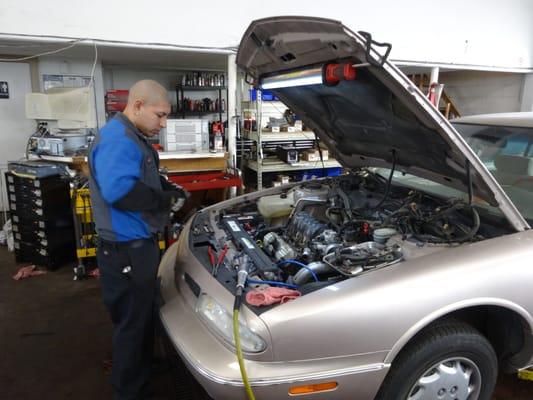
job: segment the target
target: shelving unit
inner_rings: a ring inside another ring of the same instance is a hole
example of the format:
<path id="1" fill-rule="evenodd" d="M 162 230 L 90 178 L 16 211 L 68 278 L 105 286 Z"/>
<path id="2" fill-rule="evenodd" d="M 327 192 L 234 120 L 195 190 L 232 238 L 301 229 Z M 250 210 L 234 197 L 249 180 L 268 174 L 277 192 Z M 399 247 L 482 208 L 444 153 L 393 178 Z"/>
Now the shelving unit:
<path id="1" fill-rule="evenodd" d="M 316 140 L 315 133 L 311 131 L 289 132 L 275 132 L 266 131 L 262 128 L 264 115 L 263 108 L 263 104 L 260 91 L 257 91 L 256 101 L 251 101 L 243 106 L 243 112 L 255 116 L 256 125 L 254 130 L 253 128 L 243 130 L 243 135 L 245 139 L 252 140 L 255 144 L 255 158 L 244 160 L 243 165 L 251 170 L 256 172 L 257 186 L 257 190 L 263 189 L 263 174 L 277 172 L 287 172 L 309 170 L 324 168 L 338 168 L 342 166 L 334 159 L 329 158 L 328 160 L 320 161 L 303 161 L 293 164 L 286 163 L 276 158 L 271 158 L 265 157 L 265 149 L 271 149 L 278 145 L 290 145 L 295 147 L 305 149 L 313 147 Z"/>
<path id="2" fill-rule="evenodd" d="M 326 168 L 336 168 L 341 167 L 337 160 L 333 159 L 324 160 L 323 162 L 319 161 L 303 161 L 293 164 L 288 164 L 280 160 L 272 159 L 263 159 L 261 165 L 259 166 L 258 162 L 254 160 L 249 160 L 247 164 L 248 168 L 258 172 L 260 169 L 262 173 L 275 172 L 286 172 L 311 169 Z"/>
<path id="3" fill-rule="evenodd" d="M 226 112 L 226 108 L 222 106 L 226 101 L 227 96 L 225 96 L 226 87 L 222 86 L 189 86 L 178 84 L 176 86 L 177 106 L 178 108 L 176 112 L 178 116 L 184 118 L 187 116 L 198 116 L 214 114 L 218 114 L 219 118 L 219 122 L 223 120 L 223 116 Z M 213 92 L 217 93 L 218 108 L 214 110 L 186 110 L 184 104 L 185 92 L 194 92 L 197 91 Z"/>

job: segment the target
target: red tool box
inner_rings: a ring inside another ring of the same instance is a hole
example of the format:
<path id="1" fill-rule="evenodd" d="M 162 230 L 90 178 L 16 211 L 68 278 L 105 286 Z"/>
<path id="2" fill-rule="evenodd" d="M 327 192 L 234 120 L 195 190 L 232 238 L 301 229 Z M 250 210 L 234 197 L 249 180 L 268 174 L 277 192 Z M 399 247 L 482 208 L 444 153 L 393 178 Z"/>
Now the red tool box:
<path id="1" fill-rule="evenodd" d="M 105 97 L 105 101 L 106 111 L 109 112 L 123 111 L 127 105 L 127 101 L 129 93 L 129 90 L 112 89 L 107 91 Z"/>
<path id="2" fill-rule="evenodd" d="M 196 191 L 214 189 L 220 189 L 232 187 L 238 187 L 242 186 L 242 181 L 240 177 L 236 175 L 222 172 L 207 172 L 203 173 L 198 173 L 186 175 L 171 175 L 167 178 L 175 183 L 180 185 L 188 191 Z"/>

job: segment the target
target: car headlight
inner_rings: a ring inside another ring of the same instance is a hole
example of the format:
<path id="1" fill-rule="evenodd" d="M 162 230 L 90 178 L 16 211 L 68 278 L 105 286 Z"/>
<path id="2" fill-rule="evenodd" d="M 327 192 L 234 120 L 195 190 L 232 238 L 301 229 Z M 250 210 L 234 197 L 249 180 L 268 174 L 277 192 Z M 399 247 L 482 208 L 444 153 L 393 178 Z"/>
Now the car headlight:
<path id="1" fill-rule="evenodd" d="M 230 344 L 235 347 L 233 332 L 233 324 L 232 315 L 223 307 L 210 296 L 206 294 L 202 294 L 197 302 L 196 311 L 205 322 L 218 333 Z M 266 349 L 266 343 L 262 338 L 253 332 L 239 320 L 239 331 L 241 344 L 243 351 L 257 353 Z"/>

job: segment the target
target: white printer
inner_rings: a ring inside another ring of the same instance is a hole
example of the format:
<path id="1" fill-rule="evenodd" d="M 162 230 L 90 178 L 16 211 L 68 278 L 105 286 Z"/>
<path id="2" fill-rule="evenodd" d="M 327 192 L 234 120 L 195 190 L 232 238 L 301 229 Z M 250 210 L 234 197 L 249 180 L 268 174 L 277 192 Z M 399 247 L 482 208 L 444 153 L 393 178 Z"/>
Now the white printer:
<path id="1" fill-rule="evenodd" d="M 160 143 L 163 147 L 164 151 L 169 152 L 181 152 L 186 153 L 205 152 L 209 152 L 209 121 L 200 119 L 167 119 L 167 128 L 160 131 Z"/>

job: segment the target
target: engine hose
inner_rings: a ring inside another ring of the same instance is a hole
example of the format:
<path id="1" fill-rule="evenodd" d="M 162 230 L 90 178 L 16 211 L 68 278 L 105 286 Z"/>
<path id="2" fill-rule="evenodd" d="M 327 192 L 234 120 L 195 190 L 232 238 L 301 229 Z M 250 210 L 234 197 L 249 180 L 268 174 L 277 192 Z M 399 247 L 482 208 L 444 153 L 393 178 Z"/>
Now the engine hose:
<path id="1" fill-rule="evenodd" d="M 255 396 L 249 383 L 245 367 L 243 354 L 241 345 L 240 341 L 239 326 L 239 311 L 242 300 L 242 290 L 236 294 L 235 299 L 233 314 L 233 331 L 238 362 L 240 369 L 241 375 L 247 396 L 249 400 L 255 400 Z"/>
<path id="2" fill-rule="evenodd" d="M 379 202 L 379 203 L 371 208 L 376 209 L 377 209 L 382 206 L 385 202 L 389 195 L 390 190 L 392 181 L 396 167 L 397 159 L 396 152 L 393 148 L 392 153 L 393 161 L 386 187 L 384 196 L 383 197 Z"/>
<path id="3" fill-rule="evenodd" d="M 350 200 L 346 193 L 340 188 L 337 188 L 337 192 L 343 202 L 346 214 L 348 215 L 348 220 L 352 220 L 353 219 L 353 215 L 351 209 L 351 205 Z"/>

